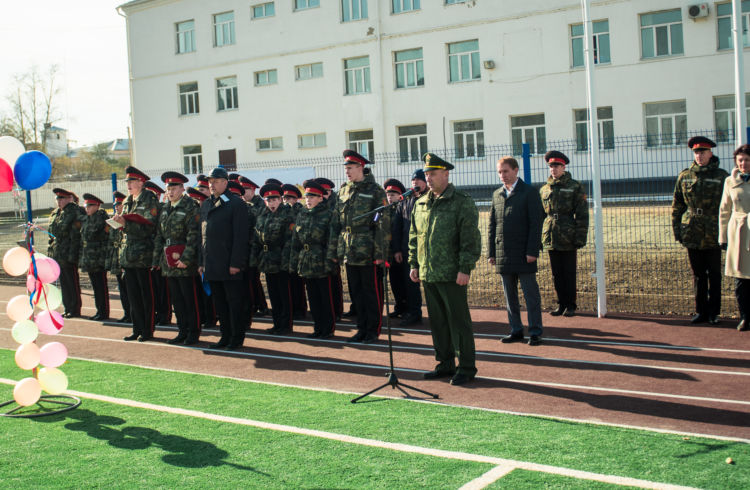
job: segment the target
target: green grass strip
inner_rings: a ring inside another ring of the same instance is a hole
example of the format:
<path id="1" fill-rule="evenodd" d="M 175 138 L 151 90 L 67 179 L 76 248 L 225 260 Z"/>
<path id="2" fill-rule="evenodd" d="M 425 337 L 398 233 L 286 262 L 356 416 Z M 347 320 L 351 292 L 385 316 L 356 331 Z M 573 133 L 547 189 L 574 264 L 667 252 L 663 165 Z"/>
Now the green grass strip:
<path id="1" fill-rule="evenodd" d="M 223 415 L 452 451 L 458 451 L 667 483 L 708 488 L 750 488 L 750 445 L 744 443 L 571 422 L 530 416 L 520 416 L 400 400 L 371 398 L 368 403 L 350 404 L 351 395 L 284 387 L 201 375 L 169 372 L 116 364 L 107 364 L 72 360 L 62 367 L 71 381 L 70 389 Z M 28 375 L 15 366 L 12 351 L 0 351 L 0 376 L 18 380 Z M 3 421 L 3 432 L 8 433 L 14 424 Z M 122 408 L 113 406 L 106 414 L 117 414 Z M 729 466 L 724 462 L 728 456 L 737 463 Z M 7 387 L 7 399 L 11 399 L 11 387 Z M 91 401 L 84 401 L 86 409 Z"/>

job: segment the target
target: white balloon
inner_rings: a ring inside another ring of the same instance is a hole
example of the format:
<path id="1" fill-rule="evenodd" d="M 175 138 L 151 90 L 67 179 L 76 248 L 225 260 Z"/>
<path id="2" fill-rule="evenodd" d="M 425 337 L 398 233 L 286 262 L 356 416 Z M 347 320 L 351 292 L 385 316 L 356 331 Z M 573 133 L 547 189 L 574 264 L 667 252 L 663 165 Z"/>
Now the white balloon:
<path id="1" fill-rule="evenodd" d="M 0 157 L 8 163 L 13 168 L 18 157 L 26 151 L 22 143 L 17 139 L 11 136 L 2 136 L 0 139 Z"/>

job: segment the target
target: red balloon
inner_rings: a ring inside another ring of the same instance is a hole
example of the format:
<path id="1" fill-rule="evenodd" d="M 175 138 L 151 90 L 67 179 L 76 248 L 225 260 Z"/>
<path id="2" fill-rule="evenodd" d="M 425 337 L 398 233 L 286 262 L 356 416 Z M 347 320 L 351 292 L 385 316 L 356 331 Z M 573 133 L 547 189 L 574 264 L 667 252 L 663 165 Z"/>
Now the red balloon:
<path id="1" fill-rule="evenodd" d="M 11 168 L 7 162 L 4 159 L 0 158 L 0 193 L 12 191 L 13 187 L 13 173 Z"/>

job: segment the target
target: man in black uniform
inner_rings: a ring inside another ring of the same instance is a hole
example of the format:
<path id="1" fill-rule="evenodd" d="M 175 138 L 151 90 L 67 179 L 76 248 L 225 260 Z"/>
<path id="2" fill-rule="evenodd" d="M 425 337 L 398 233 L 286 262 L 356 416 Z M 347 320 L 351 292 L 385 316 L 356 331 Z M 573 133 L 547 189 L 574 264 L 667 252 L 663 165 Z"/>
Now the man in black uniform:
<path id="1" fill-rule="evenodd" d="M 130 303 L 128 298 L 127 291 L 123 270 L 120 265 L 119 257 L 122 238 L 122 228 L 110 229 L 108 236 L 107 255 L 105 263 L 105 269 L 116 276 L 120 300 L 124 314 L 117 322 L 122 323 L 131 323 Z M 123 204 L 126 197 L 122 192 L 114 191 L 113 195 L 114 199 L 114 214 L 122 214 Z"/>
<path id="2" fill-rule="evenodd" d="M 408 310 L 406 283 L 406 276 L 403 272 L 407 265 L 402 261 L 398 263 L 395 259 L 395 252 L 400 251 L 394 239 L 397 231 L 396 229 L 395 214 L 403 194 L 406 190 L 403 184 L 398 179 L 392 178 L 385 181 L 384 186 L 389 204 L 398 203 L 388 208 L 391 220 L 391 239 L 388 252 L 388 262 L 390 266 L 388 274 L 393 298 L 393 311 L 389 314 L 390 318 L 396 318 L 406 314 Z"/>
<path id="3" fill-rule="evenodd" d="M 426 178 L 423 169 L 418 169 L 412 174 L 411 181 L 413 194 L 399 203 L 394 214 L 393 237 L 392 241 L 394 249 L 394 261 L 398 264 L 404 264 L 403 272 L 406 284 L 406 292 L 407 310 L 402 314 L 400 326 L 408 326 L 422 323 L 422 297 L 419 283 L 411 281 L 409 277 L 410 269 L 407 263 L 409 250 L 408 246 L 412 212 L 416 201 L 427 189 Z"/>
<path id="4" fill-rule="evenodd" d="M 228 174 L 224 168 L 216 167 L 209 175 L 209 186 L 212 196 L 204 202 L 201 207 L 202 248 L 201 269 L 210 283 L 212 296 L 221 325 L 221 337 L 218 343 L 211 344 L 210 348 L 224 348 L 234 350 L 242 346 L 245 335 L 245 322 L 243 306 L 245 299 L 242 294 L 244 290 L 240 284 L 243 276 L 241 272 L 247 265 L 248 243 L 247 209 L 242 200 L 228 189 Z"/>
<path id="5" fill-rule="evenodd" d="M 198 307 L 200 322 L 198 329 L 200 334 L 204 328 L 209 329 L 213 329 L 216 324 L 216 314 L 212 299 L 207 293 L 203 286 L 202 278 L 200 274 L 196 274 L 194 278 L 196 285 L 196 290 L 198 298 Z M 187 195 L 195 200 L 198 205 L 199 211 L 202 204 L 208 197 L 201 191 L 194 187 L 188 187 L 186 191 Z M 199 236 L 199 244 L 202 243 Z M 199 232 L 200 234 L 200 225 Z M 207 177 L 206 182 L 207 185 Z"/>

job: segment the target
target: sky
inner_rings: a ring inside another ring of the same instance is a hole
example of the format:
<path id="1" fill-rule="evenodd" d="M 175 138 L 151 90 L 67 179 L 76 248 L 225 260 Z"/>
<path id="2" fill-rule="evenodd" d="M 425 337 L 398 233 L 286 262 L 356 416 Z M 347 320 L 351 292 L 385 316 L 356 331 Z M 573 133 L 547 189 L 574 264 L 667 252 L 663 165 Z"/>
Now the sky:
<path id="1" fill-rule="evenodd" d="M 59 65 L 60 92 L 57 106 L 62 117 L 55 125 L 68 130 L 68 138 L 75 141 L 70 146 L 82 146 L 114 139 L 127 137 L 130 107 L 125 19 L 117 13 L 116 8 L 127 0 L 0 0 L 0 114 L 8 111 L 6 96 L 14 89 L 13 75 L 27 72 L 35 64 L 43 74 L 54 64 Z"/>

